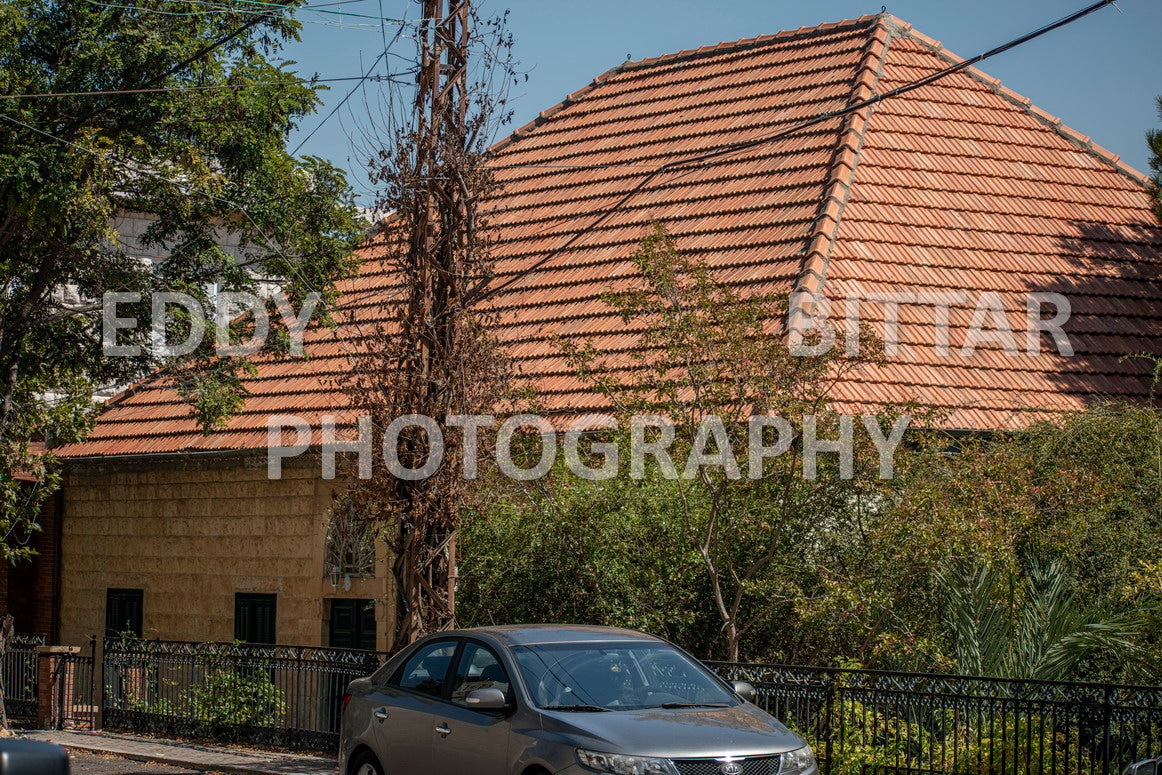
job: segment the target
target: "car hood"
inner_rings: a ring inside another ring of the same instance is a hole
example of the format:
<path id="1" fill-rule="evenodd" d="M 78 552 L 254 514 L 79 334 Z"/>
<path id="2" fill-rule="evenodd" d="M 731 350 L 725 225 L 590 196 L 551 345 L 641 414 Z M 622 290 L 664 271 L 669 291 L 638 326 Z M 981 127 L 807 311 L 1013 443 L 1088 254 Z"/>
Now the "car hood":
<path id="1" fill-rule="evenodd" d="M 725 708 L 656 709 L 602 712 L 577 712 L 543 711 L 543 731 L 562 735 L 571 745 L 605 752 L 668 758 L 691 758 L 751 755 L 786 752 L 807 744 L 778 721 L 751 703 Z"/>

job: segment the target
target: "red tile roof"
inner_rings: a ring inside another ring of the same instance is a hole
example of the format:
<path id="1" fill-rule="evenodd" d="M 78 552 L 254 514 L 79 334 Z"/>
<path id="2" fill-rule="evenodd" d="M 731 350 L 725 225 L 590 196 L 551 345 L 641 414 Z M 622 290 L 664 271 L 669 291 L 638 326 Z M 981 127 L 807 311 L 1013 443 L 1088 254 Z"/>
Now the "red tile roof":
<path id="1" fill-rule="evenodd" d="M 1077 355 L 1007 356 L 995 342 L 980 346 L 970 358 L 938 354 L 932 343 L 932 308 L 900 307 L 900 352 L 888 363 L 840 386 L 837 398 L 850 410 L 914 398 L 949 411 L 952 427 L 983 429 L 1019 427 L 1036 412 L 1078 409 L 1099 396 L 1140 397 L 1148 394 L 1149 366 L 1120 356 L 1159 349 L 1156 336 L 1162 315 L 1162 234 L 1149 209 L 1144 177 L 981 72 L 971 70 L 771 143 L 659 176 L 608 219 L 547 264 L 515 281 L 492 299 L 499 313 L 498 334 L 551 409 L 574 412 L 603 409 L 603 402 L 575 381 L 549 337 L 586 337 L 610 353 L 633 346 L 634 338 L 597 296 L 633 271 L 627 260 L 654 220 L 666 223 L 682 249 L 711 265 L 720 279 L 749 289 L 820 291 L 841 306 L 845 294 L 965 291 L 971 300 L 950 310 L 953 348 L 961 343 L 980 292 L 999 292 L 1015 328 L 1024 323 L 1026 293 L 1047 291 L 1065 294 L 1074 312 L 1066 327 Z M 506 187 L 493 202 L 499 282 L 518 276 L 560 246 L 658 166 L 737 141 L 756 139 L 867 98 L 960 61 L 938 44 L 886 14 L 623 63 L 496 146 L 492 163 Z M 298 413 L 318 428 L 321 416 L 343 408 L 343 398 L 332 386 L 346 374 L 364 322 L 379 318 L 392 287 L 370 243 L 360 276 L 344 285 L 344 323 L 307 333 L 309 359 L 262 362 L 242 412 L 222 432 L 200 435 L 187 408 L 163 382 L 148 381 L 111 402 L 87 441 L 61 450 L 65 457 L 264 448 L 271 413 Z M 882 305 L 863 307 L 864 318 L 881 325 Z"/>

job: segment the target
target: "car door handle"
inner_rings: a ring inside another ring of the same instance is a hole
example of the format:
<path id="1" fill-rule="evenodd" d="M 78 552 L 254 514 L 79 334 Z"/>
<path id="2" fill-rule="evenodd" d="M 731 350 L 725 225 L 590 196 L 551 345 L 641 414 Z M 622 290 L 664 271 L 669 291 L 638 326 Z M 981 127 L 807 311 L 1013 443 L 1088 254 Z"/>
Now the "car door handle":
<path id="1" fill-rule="evenodd" d="M 452 731 L 450 727 L 445 724 L 440 724 L 435 727 L 435 731 L 445 737 L 451 734 Z"/>
<path id="2" fill-rule="evenodd" d="M 389 718 L 389 714 L 385 708 L 378 708 L 373 713 L 374 717 L 381 722 Z"/>

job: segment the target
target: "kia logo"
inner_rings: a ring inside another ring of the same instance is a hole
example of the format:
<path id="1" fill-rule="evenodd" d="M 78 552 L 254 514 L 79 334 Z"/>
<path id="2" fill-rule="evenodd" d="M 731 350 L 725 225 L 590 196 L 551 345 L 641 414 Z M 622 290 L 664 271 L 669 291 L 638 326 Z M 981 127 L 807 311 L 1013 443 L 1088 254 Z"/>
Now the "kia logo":
<path id="1" fill-rule="evenodd" d="M 743 771 L 743 767 L 741 763 L 735 762 L 727 762 L 722 764 L 720 768 L 721 775 L 742 775 Z"/>

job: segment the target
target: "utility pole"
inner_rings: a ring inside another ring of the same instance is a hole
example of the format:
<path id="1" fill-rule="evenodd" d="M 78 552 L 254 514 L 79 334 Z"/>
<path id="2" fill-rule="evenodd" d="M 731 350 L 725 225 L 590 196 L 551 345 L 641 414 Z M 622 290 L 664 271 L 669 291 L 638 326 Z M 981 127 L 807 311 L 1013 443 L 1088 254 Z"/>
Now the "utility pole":
<path id="1" fill-rule="evenodd" d="M 468 67 L 471 17 L 469 0 L 422 0 L 423 18 L 420 28 L 420 62 L 416 97 L 412 168 L 415 194 L 409 197 L 407 256 L 403 260 L 406 306 L 400 319 L 402 347 L 396 357 L 404 395 L 399 397 L 399 411 L 429 416 L 445 429 L 447 416 L 463 411 L 458 356 L 463 348 L 463 303 L 472 272 L 475 203 L 465 181 L 463 163 L 470 157 L 467 121 L 469 110 Z M 391 646 L 405 644 L 434 631 L 455 627 L 457 498 L 455 487 L 438 491 L 419 482 L 394 481 L 398 532 L 394 566 L 396 626 Z M 408 467 L 421 467 L 429 452 L 428 439 L 419 433 L 399 438 L 400 461 Z"/>
<path id="2" fill-rule="evenodd" d="M 505 97 L 488 86 L 494 76 L 514 78 L 502 19 L 480 22 L 469 0 L 420 0 L 424 16 L 415 26 L 418 43 L 416 93 L 405 124 L 372 162 L 372 180 L 382 185 L 376 208 L 393 216 L 383 222 L 383 249 L 375 269 L 389 290 L 379 295 L 379 309 L 363 312 L 376 320 L 375 336 L 361 336 L 364 350 L 342 377 L 353 409 L 362 409 L 379 429 L 397 428 L 389 442 L 392 458 L 382 460 L 368 478 L 351 476 L 352 486 L 346 496 L 359 517 L 381 526 L 392 557 L 385 603 L 385 644 L 389 652 L 456 624 L 457 532 L 460 516 L 477 485 L 464 476 L 466 432 L 449 431 L 449 417 L 493 414 L 510 393 L 509 363 L 491 331 L 492 315 L 477 302 L 493 275 L 487 214 L 481 207 L 500 187 L 485 161 L 487 137 Z M 471 58 L 479 47 L 489 47 L 478 68 Z M 469 65 L 486 73 L 469 79 Z M 427 470 L 423 477 L 402 474 Z M 490 439 L 478 439 L 478 449 Z"/>
<path id="3" fill-rule="evenodd" d="M 439 153 L 440 148 L 466 150 L 469 101 L 467 74 L 471 17 L 468 0 L 424 0 L 424 17 L 432 24 L 430 40 L 426 35 L 417 110 L 422 117 L 426 107 L 434 149 Z M 468 245 L 462 234 L 469 226 L 467 222 L 470 204 L 463 201 L 464 188 L 458 180 L 432 181 L 439 194 L 433 208 L 445 226 L 442 232 L 445 241 L 460 242 L 461 245 L 436 246 L 435 263 L 445 282 L 459 287 L 446 288 L 437 298 L 432 310 L 438 332 L 437 351 L 456 352 L 458 317 L 447 305 L 452 298 L 458 304 L 462 301 L 467 273 L 462 263 L 467 251 L 456 248 Z M 447 628 L 455 627 L 457 529 L 453 525 L 446 536 L 435 536 L 443 543 L 446 556 L 445 578 L 440 580 L 447 591 Z M 440 588 L 437 579 L 430 579 L 433 589 Z M 433 172 L 439 165 L 439 159 L 434 159 Z"/>

